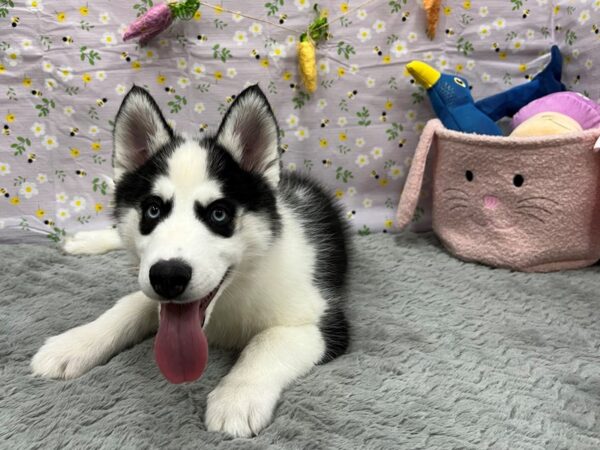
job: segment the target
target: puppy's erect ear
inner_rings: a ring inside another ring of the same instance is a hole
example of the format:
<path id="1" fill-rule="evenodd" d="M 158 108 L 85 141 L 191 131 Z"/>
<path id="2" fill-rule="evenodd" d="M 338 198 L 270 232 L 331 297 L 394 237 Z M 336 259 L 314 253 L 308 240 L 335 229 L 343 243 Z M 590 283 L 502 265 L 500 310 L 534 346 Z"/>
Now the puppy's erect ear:
<path id="1" fill-rule="evenodd" d="M 122 173 L 133 170 L 140 166 L 156 151 L 173 139 L 174 135 L 173 131 L 166 122 L 158 106 L 153 98 L 145 89 L 134 86 L 124 98 L 115 120 L 114 133 L 114 146 L 113 163 L 117 179 Z"/>
<path id="2" fill-rule="evenodd" d="M 271 184 L 275 186 L 279 183 L 279 130 L 273 113 L 266 97 L 258 85 L 253 85 L 243 91 L 236 98 L 223 119 L 217 134 L 217 142 L 228 150 L 244 170 L 264 175 Z"/>

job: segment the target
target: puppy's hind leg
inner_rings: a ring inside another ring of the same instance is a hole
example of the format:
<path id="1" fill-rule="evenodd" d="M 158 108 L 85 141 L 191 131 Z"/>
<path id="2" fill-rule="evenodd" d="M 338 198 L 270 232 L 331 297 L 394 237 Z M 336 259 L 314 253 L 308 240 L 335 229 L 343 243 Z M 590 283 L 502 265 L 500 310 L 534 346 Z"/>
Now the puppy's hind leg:
<path id="1" fill-rule="evenodd" d="M 110 309 L 95 320 L 87 324 L 74 328 L 56 336 L 48 338 L 44 344 L 38 351 L 31 361 L 31 369 L 34 374 L 48 378 L 75 378 L 85 373 L 94 367 L 106 362 L 113 356 L 130 346 L 140 341 L 158 328 L 158 303 L 148 298 L 140 291 L 122 298 Z"/>
<path id="2" fill-rule="evenodd" d="M 123 248 L 123 244 L 119 235 L 116 229 L 111 229 L 91 231 L 82 231 L 70 236 L 66 237 L 63 248 L 66 253 L 77 255 L 89 255 L 102 254 L 114 250 Z"/>
<path id="3" fill-rule="evenodd" d="M 265 330 L 253 337 L 230 372 L 209 395 L 206 414 L 206 424 L 209 431 L 222 431 L 237 437 L 249 437 L 257 433 L 269 424 L 275 407 L 283 388 L 299 377 L 305 374 L 322 359 L 325 351 L 325 342 L 317 325 L 305 325 L 303 326 L 276 326 Z"/>

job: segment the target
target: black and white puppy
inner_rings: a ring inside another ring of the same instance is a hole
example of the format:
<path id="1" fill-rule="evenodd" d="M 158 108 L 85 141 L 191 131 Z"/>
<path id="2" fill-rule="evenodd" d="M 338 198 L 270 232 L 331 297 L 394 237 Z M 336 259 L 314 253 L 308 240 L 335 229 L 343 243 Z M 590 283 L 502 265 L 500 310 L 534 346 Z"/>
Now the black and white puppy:
<path id="1" fill-rule="evenodd" d="M 114 164 L 116 177 L 115 208 L 119 237 L 106 232 L 76 240 L 77 253 L 96 253 L 105 247 L 125 246 L 138 260 L 140 291 L 124 297 L 96 320 L 48 339 L 30 363 L 34 374 L 54 378 L 76 378 L 133 344 L 158 331 L 154 350 L 162 374 L 175 383 L 194 380 L 203 372 L 206 359 L 206 336 L 212 345 L 243 350 L 236 364 L 209 395 L 206 413 L 206 428 L 239 436 L 252 436 L 269 424 L 282 389 L 316 365 L 342 355 L 348 344 L 348 326 L 343 310 L 348 238 L 340 210 L 317 184 L 304 177 L 280 172 L 279 129 L 266 97 L 256 85 L 244 90 L 234 101 L 214 136 L 195 139 L 179 135 L 168 125 L 154 99 L 144 90 L 135 86 L 125 98 L 114 123 Z"/>

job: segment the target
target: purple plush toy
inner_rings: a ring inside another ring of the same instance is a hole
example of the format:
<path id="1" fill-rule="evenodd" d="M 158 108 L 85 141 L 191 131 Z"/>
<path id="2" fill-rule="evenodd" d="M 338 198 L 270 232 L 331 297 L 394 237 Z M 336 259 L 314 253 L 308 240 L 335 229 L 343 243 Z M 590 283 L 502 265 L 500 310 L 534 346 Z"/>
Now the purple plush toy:
<path id="1" fill-rule="evenodd" d="M 513 128 L 517 127 L 526 120 L 540 113 L 554 112 L 565 115 L 573 119 L 581 125 L 582 129 L 587 129 L 600 128 L 600 105 L 588 98 L 576 92 L 557 92 L 533 101 L 528 104 L 520 110 L 513 118 Z"/>

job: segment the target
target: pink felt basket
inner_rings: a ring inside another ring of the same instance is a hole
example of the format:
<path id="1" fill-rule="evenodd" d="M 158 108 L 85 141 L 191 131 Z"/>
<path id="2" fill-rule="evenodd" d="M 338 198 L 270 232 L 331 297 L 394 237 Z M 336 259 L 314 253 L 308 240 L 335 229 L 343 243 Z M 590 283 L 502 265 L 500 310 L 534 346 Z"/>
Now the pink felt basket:
<path id="1" fill-rule="evenodd" d="M 521 138 L 486 136 L 456 132 L 444 128 L 440 121 L 436 119 L 429 121 L 423 132 L 414 157 L 398 207 L 397 218 L 400 229 L 405 228 L 412 220 L 420 193 L 427 164 L 431 164 L 433 184 L 432 199 L 432 228 L 445 247 L 458 258 L 492 266 L 532 272 L 544 272 L 585 267 L 600 260 L 600 154 L 594 151 L 594 146 L 600 135 L 600 128 L 566 135 Z"/>

